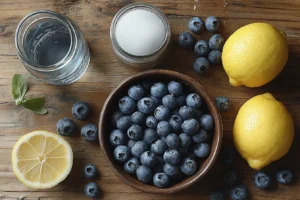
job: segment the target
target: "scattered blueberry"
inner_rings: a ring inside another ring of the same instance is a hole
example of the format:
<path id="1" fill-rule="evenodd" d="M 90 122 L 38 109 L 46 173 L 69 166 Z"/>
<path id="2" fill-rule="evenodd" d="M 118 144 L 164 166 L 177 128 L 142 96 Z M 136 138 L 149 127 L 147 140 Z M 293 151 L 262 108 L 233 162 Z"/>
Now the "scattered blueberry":
<path id="1" fill-rule="evenodd" d="M 287 185 L 292 183 L 293 179 L 293 175 L 291 171 L 289 170 L 280 170 L 282 171 L 278 171 L 276 174 L 276 178 L 279 183 L 285 184 Z"/>
<path id="2" fill-rule="evenodd" d="M 151 95 L 155 97 L 161 98 L 166 95 L 168 91 L 167 87 L 164 83 L 158 82 L 159 83 L 155 83 L 151 88 Z"/>
<path id="3" fill-rule="evenodd" d="M 130 151 L 131 151 L 132 147 L 138 142 L 135 140 L 130 139 L 129 141 L 128 139 L 127 146 Z"/>
<path id="4" fill-rule="evenodd" d="M 168 124 L 170 123 L 166 121 L 162 121 L 158 123 L 157 128 L 157 132 L 160 137 L 167 137 L 167 135 L 168 135 L 172 132 L 172 128 L 170 124 Z"/>
<path id="5" fill-rule="evenodd" d="M 92 124 L 87 124 L 81 128 L 81 135 L 86 141 L 91 142 L 95 142 L 99 141 L 98 136 L 98 129 L 96 125 Z"/>
<path id="6" fill-rule="evenodd" d="M 177 99 L 177 105 L 180 107 L 184 106 L 186 102 L 186 100 L 185 96 L 178 96 Z"/>
<path id="7" fill-rule="evenodd" d="M 143 138 L 144 132 L 143 134 L 143 129 L 141 128 L 142 127 L 136 124 L 134 124 L 130 126 L 127 131 L 127 134 L 129 138 L 135 140 L 139 140 Z"/>
<path id="8" fill-rule="evenodd" d="M 209 51 L 210 51 L 208 43 L 204 40 L 200 40 L 197 42 L 196 43 L 194 47 L 194 50 L 195 54 L 199 57 L 203 57 L 207 55 L 208 55 Z"/>
<path id="9" fill-rule="evenodd" d="M 155 109 L 156 105 L 153 99 L 148 97 L 145 97 L 141 99 L 138 102 L 137 107 L 140 112 L 147 114 L 152 113 Z"/>
<path id="10" fill-rule="evenodd" d="M 144 137 L 143 140 L 149 145 L 150 145 L 155 141 L 158 139 L 158 135 L 156 131 L 157 130 L 155 130 L 151 128 L 147 128 L 149 129 L 145 129 L 144 133 Z"/>
<path id="11" fill-rule="evenodd" d="M 198 121 L 192 118 L 193 119 L 188 119 L 183 122 L 181 126 L 181 128 L 183 132 L 188 134 L 191 135 L 195 134 L 199 129 L 199 125 Z"/>
<path id="12" fill-rule="evenodd" d="M 113 113 L 112 117 L 112 121 L 111 122 L 113 126 L 116 126 L 117 124 L 117 120 L 124 116 L 124 114 L 122 112 L 118 111 L 117 111 Z"/>
<path id="13" fill-rule="evenodd" d="M 157 164 L 157 160 L 155 155 L 154 153 L 149 151 L 145 151 L 144 154 L 143 152 L 140 158 L 141 163 L 145 166 L 148 167 L 153 167 Z"/>
<path id="14" fill-rule="evenodd" d="M 87 184 L 86 184 L 84 188 L 84 192 L 86 196 L 90 198 L 94 198 L 98 197 L 100 193 L 100 189 L 96 183 L 95 182 L 91 182 Z"/>
<path id="15" fill-rule="evenodd" d="M 189 135 L 185 133 L 181 133 L 179 136 L 179 146 L 184 148 L 189 146 L 190 145 L 192 141 L 190 136 Z"/>
<path id="16" fill-rule="evenodd" d="M 172 178 L 178 179 L 177 178 L 181 177 L 181 172 L 178 166 L 171 165 L 167 163 L 165 163 L 163 167 L 163 169 L 164 173 L 165 173 Z"/>
<path id="17" fill-rule="evenodd" d="M 87 119 L 91 111 L 91 109 L 88 103 L 80 101 L 78 102 L 76 102 L 72 107 L 72 114 L 76 119 L 81 120 Z"/>
<path id="18" fill-rule="evenodd" d="M 239 186 L 236 186 L 232 188 L 230 193 L 232 200 L 246 200 L 248 197 L 248 190 L 246 186 L 242 185 L 237 185 Z"/>
<path id="19" fill-rule="evenodd" d="M 192 136 L 192 139 L 194 143 L 198 143 L 205 142 L 209 139 L 209 135 L 208 134 L 205 130 L 201 129 L 200 131 Z"/>
<path id="20" fill-rule="evenodd" d="M 190 33 L 188 32 L 184 32 L 179 35 L 179 39 L 178 41 L 179 45 L 183 48 L 192 48 L 194 45 L 196 41 L 194 36 Z"/>
<path id="21" fill-rule="evenodd" d="M 226 199 L 225 196 L 224 192 L 220 190 L 213 192 L 210 194 L 210 200 L 225 200 Z"/>
<path id="22" fill-rule="evenodd" d="M 149 148 L 149 147 L 146 142 L 142 141 L 139 141 L 135 143 L 131 149 L 131 153 L 134 157 L 139 158 L 141 157 L 139 156 L 141 156 L 143 152 L 147 151 Z"/>
<path id="23" fill-rule="evenodd" d="M 195 33 L 199 33 L 203 31 L 204 27 L 204 21 L 199 17 L 192 17 L 189 21 L 188 26 L 190 30 L 191 31 Z"/>
<path id="24" fill-rule="evenodd" d="M 153 116 L 149 116 L 147 117 L 145 122 L 147 127 L 150 128 L 156 128 L 158 124 L 158 120 Z"/>
<path id="25" fill-rule="evenodd" d="M 198 143 L 200 144 L 196 144 L 194 148 L 194 152 L 196 156 L 200 158 L 204 158 L 208 156 L 210 152 L 210 146 L 206 143 Z"/>
<path id="26" fill-rule="evenodd" d="M 198 58 L 194 61 L 193 66 L 194 70 L 198 73 L 201 74 L 206 72 L 210 66 L 208 59 L 204 57 L 200 57 Z"/>
<path id="27" fill-rule="evenodd" d="M 170 109 L 172 109 L 176 108 L 177 104 L 177 98 L 172 95 L 168 94 L 164 96 L 162 100 L 163 105 L 164 105 Z"/>
<path id="28" fill-rule="evenodd" d="M 74 135 L 77 129 L 77 126 L 73 120 L 67 118 L 63 118 L 61 119 L 57 122 L 56 127 L 58 133 L 64 136 L 69 136 Z"/>
<path id="29" fill-rule="evenodd" d="M 192 118 L 194 114 L 194 112 L 192 108 L 188 106 L 184 106 L 179 109 L 179 113 L 180 117 L 184 120 Z"/>
<path id="30" fill-rule="evenodd" d="M 119 109 L 122 113 L 127 114 L 132 114 L 136 108 L 136 102 L 131 98 L 127 96 L 124 97 L 119 100 Z"/>
<path id="31" fill-rule="evenodd" d="M 176 165 L 180 162 L 181 158 L 180 153 L 176 150 L 174 149 L 170 149 L 166 151 L 165 152 L 163 156 L 165 162 L 171 165 Z"/>
<path id="32" fill-rule="evenodd" d="M 85 177 L 90 179 L 92 178 L 96 178 L 98 175 L 98 171 L 95 165 L 94 165 L 90 163 L 89 163 L 85 165 L 84 168 L 84 175 Z"/>
<path id="33" fill-rule="evenodd" d="M 116 124 L 117 128 L 123 131 L 125 131 L 130 127 L 132 123 L 131 118 L 131 116 L 124 116 L 122 117 L 121 117 L 118 119 Z"/>
<path id="34" fill-rule="evenodd" d="M 173 81 L 171 81 L 170 83 L 169 81 L 167 88 L 168 86 L 168 90 L 170 94 L 176 97 L 181 95 L 183 91 L 183 88 L 181 84 L 177 82 Z"/>
<path id="35" fill-rule="evenodd" d="M 214 32 L 218 30 L 220 26 L 220 21 L 214 16 L 210 16 L 206 18 L 205 22 L 205 26 L 206 30 L 210 32 Z"/>
<path id="36" fill-rule="evenodd" d="M 164 153 L 168 148 L 167 144 L 161 140 L 158 140 L 153 143 L 152 144 L 150 149 L 154 154 L 159 155 L 163 155 Z"/>
<path id="37" fill-rule="evenodd" d="M 179 132 L 181 130 L 181 126 L 183 122 L 182 118 L 180 116 L 176 115 L 172 115 L 169 120 L 169 123 L 174 131 L 177 132 Z"/>
<path id="38" fill-rule="evenodd" d="M 153 168 L 154 172 L 163 172 L 163 168 L 165 164 L 165 162 L 163 158 L 164 157 L 158 156 L 157 157 L 156 155 L 157 163 Z"/>
<path id="39" fill-rule="evenodd" d="M 235 149 L 231 147 L 222 147 L 221 155 L 222 157 L 223 162 L 228 165 L 233 164 L 234 160 L 235 162 L 236 153 Z"/>
<path id="40" fill-rule="evenodd" d="M 141 125 L 143 125 L 145 122 L 145 116 L 142 112 L 138 111 L 137 111 L 133 113 L 131 117 L 131 121 L 136 124 Z"/>
<path id="41" fill-rule="evenodd" d="M 197 165 L 195 161 L 189 158 L 185 158 L 181 164 L 180 166 L 180 170 L 185 174 L 189 176 L 193 175 L 196 171 L 197 169 Z"/>
<path id="42" fill-rule="evenodd" d="M 228 97 L 223 96 L 219 96 L 215 98 L 215 103 L 219 110 L 222 111 L 226 111 L 230 108 L 231 104 L 231 103 Z"/>
<path id="43" fill-rule="evenodd" d="M 211 64 L 220 64 L 221 62 L 222 53 L 218 50 L 212 50 L 208 55 L 208 59 Z"/>
<path id="44" fill-rule="evenodd" d="M 231 185 L 231 186 L 236 184 L 238 182 L 238 178 L 236 170 L 230 169 L 232 170 L 227 171 L 224 176 L 224 180 L 225 184 L 230 185 Z"/>
<path id="45" fill-rule="evenodd" d="M 127 162 L 124 163 L 124 169 L 127 173 L 131 174 L 135 174 L 136 173 L 136 169 L 141 165 L 139 159 L 138 159 L 134 157 L 130 158 Z"/>
<path id="46" fill-rule="evenodd" d="M 272 180 L 270 176 L 266 173 L 262 171 L 259 171 L 255 173 L 254 178 L 254 182 L 257 188 L 262 189 L 266 189 L 270 188 L 271 184 L 272 184 Z"/>
<path id="47" fill-rule="evenodd" d="M 179 138 L 176 134 L 172 133 L 170 134 L 166 137 L 166 141 L 165 141 L 169 148 L 177 148 L 179 145 Z"/>
<path id="48" fill-rule="evenodd" d="M 169 179 L 168 175 L 167 175 L 164 173 L 156 173 L 153 177 L 153 184 L 158 187 L 161 188 L 167 187 L 169 184 Z"/>
<path id="49" fill-rule="evenodd" d="M 136 170 L 136 175 L 138 179 L 139 180 L 143 182 L 144 183 L 148 183 L 152 181 L 152 175 L 153 177 L 151 169 L 143 165 L 140 165 Z"/>
<path id="50" fill-rule="evenodd" d="M 115 148 L 113 154 L 114 152 L 114 156 L 116 160 L 123 163 L 127 161 L 129 159 L 130 153 L 128 147 L 123 145 L 120 145 Z"/>
<path id="51" fill-rule="evenodd" d="M 135 86 L 131 86 L 128 91 L 128 96 L 135 100 L 139 100 L 144 96 L 144 92 L 145 93 L 143 88 L 141 87 L 143 86 L 137 85 L 133 85 Z"/>
<path id="52" fill-rule="evenodd" d="M 164 105 L 161 105 L 159 106 L 155 109 L 154 114 L 155 118 L 159 120 L 160 121 L 164 120 L 168 120 L 170 116 L 170 112 L 169 108 Z"/>
<path id="53" fill-rule="evenodd" d="M 124 145 L 127 141 L 127 137 L 123 132 L 118 129 L 116 129 L 112 131 L 109 137 L 110 144 L 114 147 L 121 145 Z"/>
<path id="54" fill-rule="evenodd" d="M 200 127 L 206 131 L 209 131 L 213 129 L 214 123 L 212 116 L 208 114 L 203 115 L 201 116 L 199 121 L 200 125 Z"/>
<path id="55" fill-rule="evenodd" d="M 224 39 L 220 34 L 216 34 L 212 36 L 209 40 L 208 45 L 209 43 L 209 48 L 212 50 L 219 50 L 221 51 L 224 45 Z"/>

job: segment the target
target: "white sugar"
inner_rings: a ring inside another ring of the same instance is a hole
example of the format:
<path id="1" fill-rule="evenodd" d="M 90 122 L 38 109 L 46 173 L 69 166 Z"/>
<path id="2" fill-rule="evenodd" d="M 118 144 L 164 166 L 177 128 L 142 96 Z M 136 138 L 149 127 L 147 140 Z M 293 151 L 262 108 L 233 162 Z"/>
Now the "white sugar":
<path id="1" fill-rule="evenodd" d="M 116 27 L 115 35 L 117 42 L 122 49 L 128 53 L 137 56 L 143 56 L 150 55 L 154 53 L 159 50 L 159 48 L 163 45 L 166 35 L 166 31 L 165 27 L 161 18 L 154 13 L 148 10 L 142 9 L 134 9 L 136 10 L 129 11 L 122 16 L 118 21 Z"/>

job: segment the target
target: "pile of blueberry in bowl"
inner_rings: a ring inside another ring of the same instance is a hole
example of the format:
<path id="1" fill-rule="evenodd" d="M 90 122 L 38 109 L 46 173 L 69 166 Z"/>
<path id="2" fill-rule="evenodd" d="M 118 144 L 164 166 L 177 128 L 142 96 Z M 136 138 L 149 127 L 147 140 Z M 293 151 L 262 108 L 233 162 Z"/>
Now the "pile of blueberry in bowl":
<path id="1" fill-rule="evenodd" d="M 222 135 L 222 125 L 219 113 L 213 102 L 199 84 L 191 78 L 176 72 L 165 70 L 152 70 L 132 76 L 121 83 L 110 95 L 106 101 L 101 113 L 99 125 L 99 135 L 101 147 L 109 165 L 116 175 L 126 183 L 135 188 L 146 192 L 167 194 L 178 191 L 189 186 L 205 175 L 215 161 L 221 147 Z"/>

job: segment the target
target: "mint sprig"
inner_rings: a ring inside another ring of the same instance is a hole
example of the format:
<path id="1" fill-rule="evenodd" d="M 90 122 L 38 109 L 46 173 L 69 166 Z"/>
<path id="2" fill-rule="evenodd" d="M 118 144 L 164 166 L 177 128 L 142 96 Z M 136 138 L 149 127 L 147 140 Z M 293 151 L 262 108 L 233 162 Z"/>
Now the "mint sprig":
<path id="1" fill-rule="evenodd" d="M 12 79 L 12 94 L 16 104 L 32 111 L 37 114 L 46 114 L 48 109 L 44 108 L 45 99 L 44 97 L 38 98 L 31 98 L 25 99 L 24 97 L 28 90 L 28 86 L 27 83 L 24 78 L 21 74 L 15 74 Z"/>

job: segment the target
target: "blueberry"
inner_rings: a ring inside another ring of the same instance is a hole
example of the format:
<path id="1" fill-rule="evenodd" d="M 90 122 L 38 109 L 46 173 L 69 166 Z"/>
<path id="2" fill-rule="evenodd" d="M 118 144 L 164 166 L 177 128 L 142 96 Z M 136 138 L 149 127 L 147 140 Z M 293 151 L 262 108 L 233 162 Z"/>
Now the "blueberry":
<path id="1" fill-rule="evenodd" d="M 158 123 L 157 128 L 157 132 L 160 137 L 166 137 L 172 132 L 172 128 L 170 124 L 168 124 L 170 123 L 166 121 L 162 121 Z"/>
<path id="2" fill-rule="evenodd" d="M 139 159 L 138 159 L 134 157 L 130 158 L 127 162 L 124 163 L 124 169 L 127 173 L 131 174 L 135 174 L 136 173 L 136 169 L 141 165 Z"/>
<path id="3" fill-rule="evenodd" d="M 129 141 L 128 139 L 127 146 L 129 150 L 130 152 L 132 148 L 137 142 L 138 141 L 130 139 Z"/>
<path id="4" fill-rule="evenodd" d="M 242 185 L 237 185 L 239 186 L 236 186 L 232 188 L 230 193 L 232 200 L 246 200 L 248 197 L 248 190 L 246 186 Z"/>
<path id="5" fill-rule="evenodd" d="M 124 97 L 119 100 L 119 109 L 122 113 L 127 114 L 132 114 L 136 108 L 136 102 L 131 98 L 127 96 Z"/>
<path id="6" fill-rule="evenodd" d="M 98 129 L 96 125 L 92 124 L 87 124 L 81 128 L 81 135 L 86 141 L 91 142 L 97 142 L 99 141 L 98 136 Z"/>
<path id="7" fill-rule="evenodd" d="M 178 147 L 177 149 L 181 156 L 182 157 L 186 156 L 189 152 L 189 148 L 187 147 Z"/>
<path id="8" fill-rule="evenodd" d="M 212 50 L 208 55 L 208 59 L 211 64 L 219 64 L 221 63 L 221 59 L 222 53 L 218 50 Z"/>
<path id="9" fill-rule="evenodd" d="M 167 88 L 168 86 L 168 90 L 170 94 L 176 97 L 181 95 L 183 91 L 183 88 L 181 84 L 177 82 L 173 81 L 171 81 L 170 83 L 169 81 Z"/>
<path id="10" fill-rule="evenodd" d="M 73 120 L 67 118 L 63 118 L 61 119 L 57 122 L 56 127 L 58 133 L 64 136 L 69 136 L 74 135 L 78 127 L 77 126 Z"/>
<path id="11" fill-rule="evenodd" d="M 208 59 L 204 57 L 200 57 L 198 58 L 194 61 L 193 66 L 194 70 L 198 73 L 201 74 L 206 72 L 210 66 Z"/>
<path id="12" fill-rule="evenodd" d="M 131 121 L 136 124 L 140 125 L 144 125 L 145 121 L 145 116 L 142 112 L 138 111 L 137 111 L 133 113 L 131 117 Z"/>
<path id="13" fill-rule="evenodd" d="M 150 96 L 150 97 L 154 102 L 156 108 L 158 106 L 161 105 L 162 101 L 161 98 L 156 97 L 154 96 Z"/>
<path id="14" fill-rule="evenodd" d="M 210 146 L 206 143 L 198 143 L 200 144 L 196 144 L 194 147 L 194 152 L 196 156 L 200 158 L 204 158 L 208 156 L 210 152 Z"/>
<path id="15" fill-rule="evenodd" d="M 132 125 L 131 116 L 124 116 L 118 119 L 116 124 L 117 128 L 123 131 L 125 131 Z"/>
<path id="16" fill-rule="evenodd" d="M 76 119 L 81 120 L 87 119 L 91 111 L 91 109 L 88 103 L 80 101 L 78 102 L 76 102 L 72 107 L 72 114 Z"/>
<path id="17" fill-rule="evenodd" d="M 130 126 L 127 131 L 127 134 L 129 138 L 135 140 L 139 140 L 143 138 L 143 131 L 141 127 L 142 126 L 136 125 L 138 124 L 134 124 Z"/>
<path id="18" fill-rule="evenodd" d="M 214 125 L 214 121 L 211 115 L 207 114 L 201 116 L 199 121 L 200 125 L 200 127 L 206 131 L 208 131 L 212 130 Z"/>
<path id="19" fill-rule="evenodd" d="M 159 106 L 155 109 L 154 114 L 155 118 L 159 120 L 160 121 L 164 120 L 168 120 L 170 116 L 170 112 L 169 108 L 164 105 L 161 105 Z"/>
<path id="20" fill-rule="evenodd" d="M 165 162 L 171 165 L 177 165 L 180 161 L 181 157 L 179 152 L 177 150 L 173 149 L 170 149 L 166 151 L 165 152 L 163 156 Z"/>
<path id="21" fill-rule="evenodd" d="M 218 30 L 220 26 L 220 21 L 214 16 L 210 16 L 206 18 L 205 22 L 205 26 L 206 30 L 210 32 L 214 32 Z"/>
<path id="22" fill-rule="evenodd" d="M 186 101 L 186 97 L 182 95 L 183 96 L 178 96 L 177 99 L 177 105 L 181 107 L 185 105 Z"/>
<path id="23" fill-rule="evenodd" d="M 272 180 L 270 176 L 264 172 L 263 171 L 259 171 L 255 173 L 254 178 L 254 182 L 257 188 L 262 189 L 266 189 L 270 188 L 271 184 L 272 184 Z"/>
<path id="24" fill-rule="evenodd" d="M 213 192 L 210 194 L 210 200 L 225 200 L 226 199 L 225 196 L 224 192 L 220 190 Z"/>
<path id="25" fill-rule="evenodd" d="M 230 185 L 234 185 L 238 182 L 238 178 L 236 170 L 230 169 L 232 170 L 227 171 L 224 176 L 224 180 L 225 184 Z"/>
<path id="26" fill-rule="evenodd" d="M 195 134 L 199 129 L 199 124 L 197 120 L 193 119 L 188 119 L 186 120 L 182 123 L 181 128 L 183 132 L 188 134 L 191 135 Z"/>
<path id="27" fill-rule="evenodd" d="M 197 41 L 194 47 L 194 50 L 195 54 L 199 57 L 203 57 L 208 55 L 209 51 L 210 51 L 209 46 L 207 42 L 208 41 L 203 40 L 199 40 L 198 43 Z"/>
<path id="28" fill-rule="evenodd" d="M 156 105 L 153 99 L 148 97 L 143 97 L 145 98 L 140 99 L 138 102 L 137 106 L 139 111 L 145 114 L 147 114 L 152 113 L 155 109 Z"/>
<path id="29" fill-rule="evenodd" d="M 181 126 L 183 122 L 183 121 L 181 117 L 177 115 L 172 115 L 169 120 L 169 123 L 174 131 L 179 132 L 181 130 Z"/>
<path id="30" fill-rule="evenodd" d="M 185 133 L 181 133 L 179 136 L 179 146 L 184 148 L 189 146 L 190 145 L 192 141 L 190 136 L 189 135 Z"/>
<path id="31" fill-rule="evenodd" d="M 158 139 L 158 135 L 156 131 L 157 130 L 151 129 L 153 128 L 149 128 L 144 131 L 144 136 L 143 140 L 149 145 L 150 145 L 155 141 Z"/>
<path id="32" fill-rule="evenodd" d="M 156 173 L 153 177 L 153 184 L 158 187 L 161 188 L 167 187 L 169 184 L 169 179 L 168 175 L 167 175 L 164 173 Z"/>
<path id="33" fill-rule="evenodd" d="M 280 170 L 282 171 L 278 171 L 276 174 L 276 178 L 279 183 L 285 184 L 288 185 L 286 184 L 291 184 L 293 180 L 293 175 L 291 171 L 289 170 Z"/>
<path id="34" fill-rule="evenodd" d="M 179 138 L 176 134 L 172 133 L 170 134 L 166 137 L 166 141 L 165 141 L 168 147 L 171 148 L 177 148 L 179 145 Z"/>
<path id="35" fill-rule="evenodd" d="M 157 163 L 153 168 L 154 172 L 163 172 L 163 166 L 164 168 L 165 163 L 164 159 L 160 156 L 156 156 Z"/>
<path id="36" fill-rule="evenodd" d="M 136 144 L 135 143 L 131 149 L 131 153 L 134 157 L 139 158 L 141 157 L 139 156 L 141 156 L 143 152 L 147 151 L 149 148 L 149 147 L 146 142 L 142 141 L 138 141 Z"/>
<path id="37" fill-rule="evenodd" d="M 201 129 L 200 131 L 192 136 L 192 139 L 194 143 L 198 143 L 205 142 L 209 139 L 209 135 L 208 134 L 205 130 Z"/>
<path id="38" fill-rule="evenodd" d="M 150 148 L 153 153 L 157 155 L 163 155 L 164 153 L 168 148 L 167 144 L 161 140 L 159 140 L 155 141 L 153 144 L 152 142 L 151 148 Z"/>
<path id="39" fill-rule="evenodd" d="M 195 37 L 190 33 L 188 32 L 182 32 L 179 36 L 178 42 L 181 47 L 184 48 L 189 49 L 187 48 L 192 48 L 194 45 L 196 41 Z"/>
<path id="40" fill-rule="evenodd" d="M 91 182 L 87 184 L 86 184 L 84 188 L 84 192 L 86 196 L 90 198 L 94 198 L 98 197 L 100 193 L 100 189 L 96 183 L 95 182 Z"/>
<path id="41" fill-rule="evenodd" d="M 194 114 L 194 112 L 192 108 L 188 106 L 184 106 L 179 109 L 179 113 L 180 117 L 184 120 L 192 118 Z"/>
<path id="42" fill-rule="evenodd" d="M 155 155 L 154 153 L 149 151 L 145 151 L 144 154 L 143 152 L 140 158 L 141 163 L 145 166 L 148 167 L 153 167 L 157 164 L 157 160 Z"/>
<path id="43" fill-rule="evenodd" d="M 88 178 L 96 178 L 98 175 L 98 171 L 95 165 L 94 165 L 90 163 L 89 163 L 85 165 L 84 168 L 83 172 L 85 177 Z"/>
<path id="44" fill-rule="evenodd" d="M 228 165 L 233 164 L 234 160 L 235 162 L 236 153 L 235 149 L 231 147 L 222 147 L 221 155 L 222 157 L 223 162 Z"/>
<path id="45" fill-rule="evenodd" d="M 123 145 L 120 145 L 115 148 L 113 154 L 114 152 L 114 156 L 116 160 L 123 163 L 127 161 L 129 159 L 130 153 L 128 147 Z"/>
<path id="46" fill-rule="evenodd" d="M 116 126 L 117 124 L 117 120 L 124 116 L 124 114 L 122 112 L 118 111 L 117 111 L 113 113 L 112 117 L 112 121 L 111 122 L 113 126 Z"/>
<path id="47" fill-rule="evenodd" d="M 224 45 L 224 39 L 220 34 L 216 34 L 212 36 L 209 40 L 208 45 L 209 43 L 209 48 L 212 50 L 217 50 L 221 51 Z"/>
<path id="48" fill-rule="evenodd" d="M 153 116 L 149 116 L 147 117 L 145 122 L 147 127 L 150 128 L 156 128 L 158 124 L 158 120 Z"/>
<path id="49" fill-rule="evenodd" d="M 145 80 L 141 82 L 141 85 L 145 91 L 149 92 L 153 83 L 152 82 L 148 80 Z"/>
<path id="50" fill-rule="evenodd" d="M 114 147 L 121 145 L 124 145 L 126 143 L 127 139 L 126 133 L 125 135 L 122 131 L 118 130 L 120 129 L 116 129 L 112 131 L 109 137 L 110 144 Z"/>
<path id="51" fill-rule="evenodd" d="M 195 33 L 199 33 L 203 31 L 204 27 L 204 21 L 199 17 L 192 17 L 189 21 L 188 26 L 190 30 L 191 31 Z"/>
<path id="52" fill-rule="evenodd" d="M 186 98 L 186 102 L 187 106 L 194 108 L 198 108 L 202 105 L 202 101 L 201 97 L 198 94 L 193 93 L 189 94 Z"/>
<path id="53" fill-rule="evenodd" d="M 162 100 L 163 105 L 164 105 L 170 109 L 174 109 L 177 105 L 177 98 L 172 95 L 168 94 L 164 96 Z"/>
<path id="54" fill-rule="evenodd" d="M 180 170 L 185 174 L 189 176 L 194 175 L 197 170 L 197 165 L 195 161 L 189 158 L 185 158 L 181 164 L 180 166 Z"/>
<path id="55" fill-rule="evenodd" d="M 148 183 L 152 181 L 152 175 L 153 177 L 151 169 L 143 165 L 140 165 L 136 170 L 136 175 L 138 179 L 139 180 L 143 182 L 144 183 Z"/>
<path id="56" fill-rule="evenodd" d="M 231 104 L 231 103 L 228 97 L 223 96 L 219 96 L 215 98 L 215 103 L 219 110 L 222 111 L 226 111 L 230 108 Z"/>
<path id="57" fill-rule="evenodd" d="M 166 95 L 168 91 L 167 87 L 164 83 L 158 82 L 159 83 L 155 83 L 151 88 L 151 91 L 150 92 L 152 96 L 159 98 L 161 98 Z"/>
<path id="58" fill-rule="evenodd" d="M 167 163 L 165 163 L 163 167 L 163 169 L 164 173 L 165 173 L 172 178 L 177 179 L 180 177 L 181 177 L 181 172 L 178 166 L 171 165 Z"/>
<path id="59" fill-rule="evenodd" d="M 137 85 L 133 85 L 135 86 L 131 86 L 128 91 L 128 96 L 135 100 L 139 100 L 144 96 L 144 92 L 145 93 L 143 88 L 141 87 L 143 86 Z"/>

